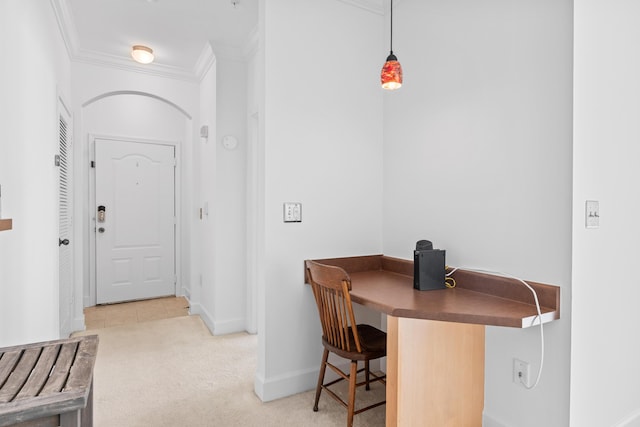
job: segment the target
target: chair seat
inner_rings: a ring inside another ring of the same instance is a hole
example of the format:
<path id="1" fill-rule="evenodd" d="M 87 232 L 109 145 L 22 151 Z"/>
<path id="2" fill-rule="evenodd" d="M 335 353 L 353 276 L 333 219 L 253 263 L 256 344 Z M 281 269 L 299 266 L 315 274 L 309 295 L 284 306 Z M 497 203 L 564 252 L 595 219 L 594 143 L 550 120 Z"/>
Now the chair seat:
<path id="1" fill-rule="evenodd" d="M 351 328 L 349 331 L 349 346 L 352 351 L 346 351 L 332 345 L 323 336 L 322 340 L 324 347 L 344 358 L 351 360 L 371 360 L 386 356 L 386 344 L 387 334 L 384 332 L 370 325 L 364 324 L 358 324 L 357 329 L 360 341 L 362 352 L 358 354 L 355 342 Z"/>

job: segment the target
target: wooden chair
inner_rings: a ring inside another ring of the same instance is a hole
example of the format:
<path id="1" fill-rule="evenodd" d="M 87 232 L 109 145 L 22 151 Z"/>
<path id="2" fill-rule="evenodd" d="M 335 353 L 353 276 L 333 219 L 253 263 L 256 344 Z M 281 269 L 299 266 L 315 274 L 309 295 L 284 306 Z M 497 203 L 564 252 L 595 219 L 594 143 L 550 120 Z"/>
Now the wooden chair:
<path id="1" fill-rule="evenodd" d="M 321 392 L 324 388 L 334 399 L 347 408 L 347 426 L 352 427 L 354 415 L 387 403 L 384 400 L 355 411 L 355 398 L 356 388 L 365 385 L 368 391 L 370 382 L 380 381 L 386 385 L 386 375 L 378 376 L 369 371 L 369 361 L 386 356 L 386 333 L 369 325 L 356 323 L 349 292 L 351 288 L 351 281 L 349 275 L 340 267 L 330 266 L 307 260 L 305 264 L 309 281 L 313 290 L 318 309 L 323 332 L 322 341 L 324 349 L 316 391 L 315 401 L 313 410 L 318 412 L 318 404 Z M 344 380 L 350 381 L 347 403 L 328 387 Z M 328 361 L 330 352 L 351 361 L 350 370 L 348 374 Z M 324 385 L 325 371 L 328 366 L 341 377 Z M 365 380 L 357 383 L 357 373 L 365 371 Z M 358 369 L 357 365 L 358 361 L 364 361 L 364 368 Z"/>

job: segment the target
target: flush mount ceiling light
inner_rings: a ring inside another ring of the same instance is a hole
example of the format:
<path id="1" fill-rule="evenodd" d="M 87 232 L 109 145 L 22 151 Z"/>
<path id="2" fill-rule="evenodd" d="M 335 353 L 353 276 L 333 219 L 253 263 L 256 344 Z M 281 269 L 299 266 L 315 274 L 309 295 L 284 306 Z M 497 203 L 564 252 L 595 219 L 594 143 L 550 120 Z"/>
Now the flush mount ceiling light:
<path id="1" fill-rule="evenodd" d="M 386 61 L 382 68 L 381 75 L 381 85 L 383 89 L 390 90 L 394 90 L 399 89 L 402 85 L 403 79 L 402 68 L 396 57 L 393 53 L 392 47 L 393 33 L 393 0 L 391 0 L 390 17 L 390 53 L 386 60 Z"/>
<path id="2" fill-rule="evenodd" d="M 152 63 L 154 59 L 153 50 L 147 46 L 141 45 L 134 45 L 132 48 L 131 55 L 136 62 L 143 64 L 147 64 Z"/>

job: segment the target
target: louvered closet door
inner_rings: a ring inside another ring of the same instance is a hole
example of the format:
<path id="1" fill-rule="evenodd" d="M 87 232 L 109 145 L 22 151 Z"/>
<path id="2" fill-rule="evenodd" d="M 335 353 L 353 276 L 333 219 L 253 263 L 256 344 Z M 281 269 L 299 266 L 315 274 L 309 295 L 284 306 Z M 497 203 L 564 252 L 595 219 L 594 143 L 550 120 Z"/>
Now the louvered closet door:
<path id="1" fill-rule="evenodd" d="M 73 284 L 73 270 L 71 240 L 72 229 L 71 210 L 71 191 L 70 156 L 71 152 L 70 119 L 69 114 L 61 113 L 59 119 L 59 155 L 58 159 L 59 167 L 59 238 L 58 242 L 59 250 L 59 321 L 61 337 L 67 337 L 72 330 Z"/>

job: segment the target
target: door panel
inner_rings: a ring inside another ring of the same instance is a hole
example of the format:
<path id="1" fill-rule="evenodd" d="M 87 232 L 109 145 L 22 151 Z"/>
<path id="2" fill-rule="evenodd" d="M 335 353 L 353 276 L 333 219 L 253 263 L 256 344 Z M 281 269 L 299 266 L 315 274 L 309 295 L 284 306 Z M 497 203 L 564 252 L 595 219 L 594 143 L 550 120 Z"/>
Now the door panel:
<path id="1" fill-rule="evenodd" d="M 175 295 L 175 148 L 166 145 L 95 139 L 96 169 L 96 295 L 98 304 Z M 98 214 L 99 207 L 104 207 L 103 221 Z"/>

